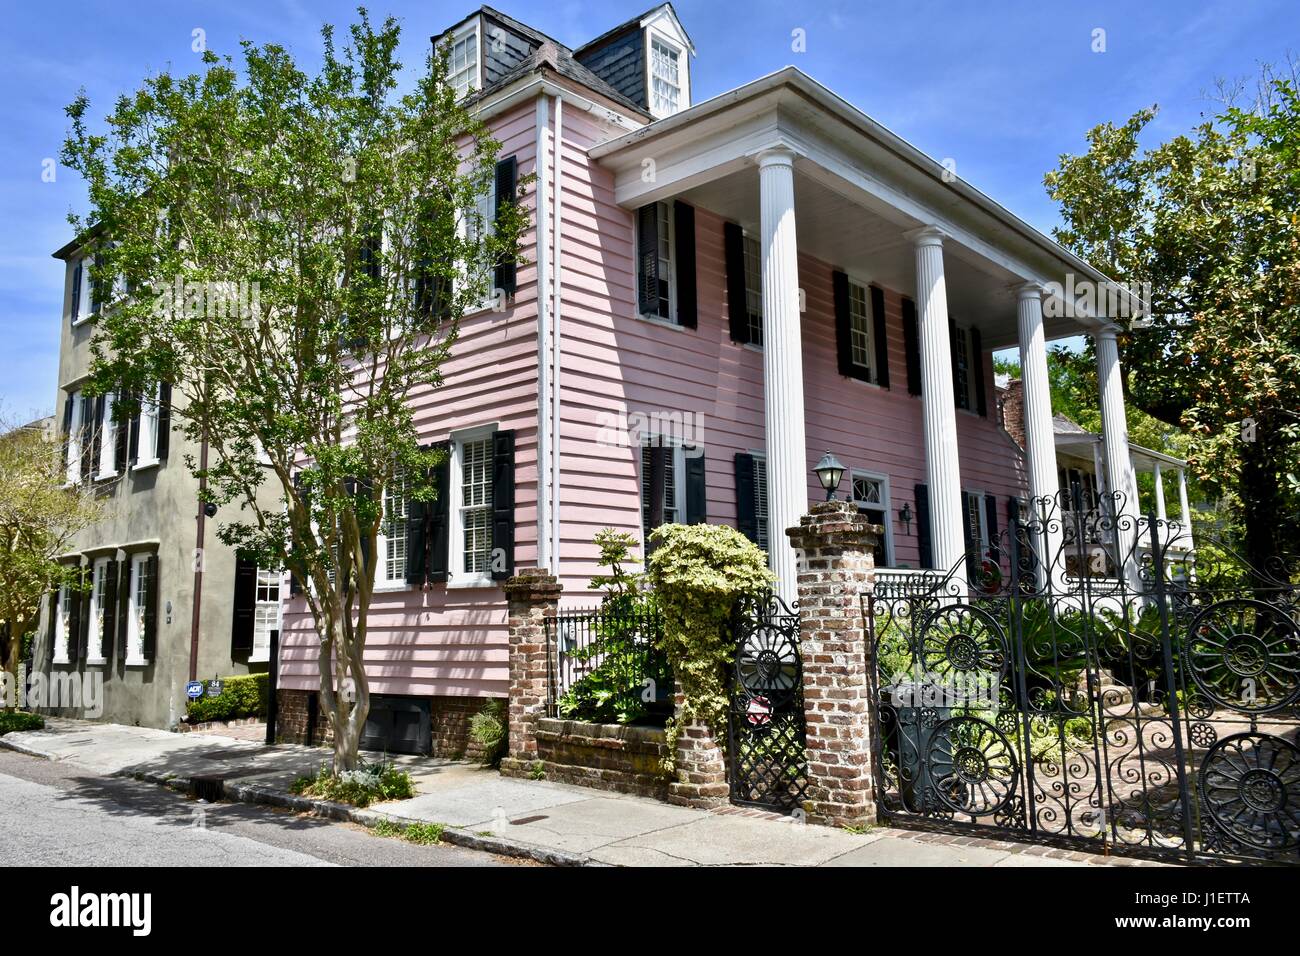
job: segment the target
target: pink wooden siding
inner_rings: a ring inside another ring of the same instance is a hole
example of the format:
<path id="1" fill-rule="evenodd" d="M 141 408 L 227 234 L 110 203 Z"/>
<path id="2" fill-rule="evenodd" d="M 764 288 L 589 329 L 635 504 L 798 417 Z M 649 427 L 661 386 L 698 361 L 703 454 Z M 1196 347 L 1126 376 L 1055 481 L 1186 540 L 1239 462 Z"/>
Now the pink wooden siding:
<path id="1" fill-rule="evenodd" d="M 703 423 L 706 463 L 708 521 L 735 524 L 734 454 L 763 451 L 762 351 L 730 341 L 723 250 L 723 219 L 705 209 L 696 208 L 698 330 L 671 327 L 636 318 L 633 214 L 614 204 L 612 176 L 575 151 L 566 162 L 562 467 L 562 572 L 569 604 L 593 600 L 585 585 L 595 570 L 594 533 L 607 525 L 641 535 L 637 448 L 611 446 L 602 427 L 616 411 L 694 413 Z M 896 514 L 906 500 L 915 510 L 914 485 L 925 481 L 921 399 L 908 395 L 899 291 L 885 290 L 891 390 L 839 376 L 836 358 L 830 264 L 802 256 L 799 277 L 807 300 L 803 322 L 808 480 L 810 501 L 825 497 L 810 469 L 826 448 L 848 466 L 889 476 L 895 564 L 919 566 L 917 523 L 905 535 Z M 964 488 L 998 496 L 999 527 L 1004 526 L 1007 496 L 1024 494 L 1023 454 L 997 424 L 991 356 L 984 356 L 989 418 L 958 411 L 959 448 Z M 566 119 L 566 134 L 588 146 L 595 143 L 595 130 L 580 116 Z M 951 303 L 954 315 L 960 315 L 960 303 Z"/>
<path id="2" fill-rule="evenodd" d="M 520 568 L 537 564 L 536 515 L 537 484 L 536 237 L 530 230 L 523 238 L 525 265 L 519 268 L 517 295 L 505 313 L 483 312 L 465 318 L 450 360 L 444 367 L 445 385 L 414 397 L 415 420 L 423 441 L 445 440 L 452 431 L 493 423 L 516 432 L 515 463 L 516 502 L 515 561 Z M 372 606 L 365 657 L 372 693 L 427 696 L 504 696 L 508 682 L 508 646 L 504 597 L 500 588 L 450 588 L 437 584 L 425 590 L 406 588 L 376 594 Z M 316 690 L 318 646 L 311 616 L 302 597 L 286 603 L 283 626 L 281 686 L 291 689 Z M 501 157 L 517 156 L 521 178 L 535 168 L 535 106 L 531 101 L 492 121 L 495 137 L 503 143 Z M 523 204 L 530 210 L 535 208 L 535 184 Z"/>

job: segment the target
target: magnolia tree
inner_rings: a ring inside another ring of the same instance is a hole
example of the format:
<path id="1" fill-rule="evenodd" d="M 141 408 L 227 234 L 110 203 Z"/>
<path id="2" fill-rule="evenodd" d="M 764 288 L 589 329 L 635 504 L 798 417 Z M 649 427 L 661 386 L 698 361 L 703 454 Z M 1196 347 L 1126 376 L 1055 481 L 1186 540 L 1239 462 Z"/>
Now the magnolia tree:
<path id="1" fill-rule="evenodd" d="M 33 425 L 14 428 L 0 422 L 0 664 L 15 682 L 24 639 L 35 628 L 45 594 L 65 586 L 77 589 L 85 587 L 79 566 L 59 560 L 71 550 L 74 537 L 100 516 L 99 495 L 87 484 L 70 482 L 66 447 L 53 440 L 51 429 Z"/>
<path id="2" fill-rule="evenodd" d="M 1190 435 L 1190 458 L 1205 487 L 1237 501 L 1245 531 L 1245 554 L 1259 568 L 1296 570 L 1300 556 L 1300 388 L 1300 240 L 1300 87 L 1295 78 L 1266 71 L 1259 97 L 1247 108 L 1230 106 L 1189 133 L 1147 150 L 1140 142 L 1156 111 L 1141 110 L 1120 127 L 1105 123 L 1089 132 L 1087 153 L 1064 157 L 1046 179 L 1049 194 L 1060 203 L 1064 224 L 1056 238 L 1120 282 L 1149 283 L 1151 312 L 1121 336 L 1127 393 L 1134 406 Z"/>
<path id="3" fill-rule="evenodd" d="M 354 768 L 370 701 L 363 661 L 385 492 L 397 483 L 410 500 L 429 501 L 437 453 L 422 447 L 412 420 L 411 399 L 436 388 L 464 311 L 490 297 L 498 269 L 514 267 L 523 219 L 517 193 L 500 195 L 493 217 L 480 212 L 500 146 L 466 110 L 447 81 L 447 50 L 432 52 L 411 91 L 399 95 L 398 26 L 392 18 L 376 29 L 363 8 L 341 52 L 326 26 L 322 66 L 309 75 L 279 46 L 242 43 L 242 64 L 206 52 L 202 73 L 182 77 L 163 72 L 117 102 L 96 133 L 84 94 L 67 109 L 72 123 L 62 159 L 88 182 L 92 212 L 76 226 L 99 238 L 93 274 L 115 290 L 94 331 L 93 387 L 118 394 L 147 395 L 155 382 L 171 382 L 174 422 L 205 454 L 187 465 L 206 481 L 205 500 L 237 513 L 219 524 L 218 537 L 270 566 L 284 564 L 304 596 L 319 635 L 320 702 L 333 730 L 336 772 Z"/>

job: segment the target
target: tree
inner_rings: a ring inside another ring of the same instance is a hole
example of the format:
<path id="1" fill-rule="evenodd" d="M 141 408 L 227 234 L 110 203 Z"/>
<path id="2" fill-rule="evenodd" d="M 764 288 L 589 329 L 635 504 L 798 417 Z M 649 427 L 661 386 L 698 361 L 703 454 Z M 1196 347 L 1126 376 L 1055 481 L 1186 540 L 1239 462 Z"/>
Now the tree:
<path id="1" fill-rule="evenodd" d="M 1295 80 L 1269 73 L 1263 85 L 1264 94 L 1248 109 L 1230 106 L 1189 133 L 1144 151 L 1138 139 L 1157 113 L 1155 108 L 1138 111 L 1124 125 L 1102 124 L 1089 132 L 1087 154 L 1064 156 L 1045 180 L 1050 195 L 1060 203 L 1065 226 L 1054 231 L 1058 240 L 1119 282 L 1150 283 L 1151 314 L 1120 335 L 1126 395 L 1133 405 L 1161 421 L 1184 429 L 1190 437 L 1189 460 L 1208 491 L 1240 502 L 1246 557 L 1258 567 L 1297 564 L 1300 526 L 1300 318 L 1300 97 Z"/>
<path id="2" fill-rule="evenodd" d="M 72 549 L 73 538 L 101 515 L 99 496 L 88 484 L 68 484 L 65 448 L 40 424 L 17 427 L 0 423 L 0 663 L 16 682 L 24 639 L 36 626 L 44 596 L 64 586 L 84 590 L 80 567 L 59 560 Z"/>
<path id="3" fill-rule="evenodd" d="M 95 330 L 93 376 L 97 388 L 139 396 L 159 381 L 172 382 L 173 422 L 210 455 L 186 464 L 205 481 L 204 500 L 240 512 L 217 529 L 220 539 L 269 565 L 284 564 L 305 596 L 320 639 L 320 702 L 333 730 L 336 772 L 353 768 L 370 701 L 363 659 L 386 492 L 428 502 L 439 454 L 419 444 L 410 402 L 436 388 L 463 314 L 489 297 L 496 268 L 514 265 L 524 214 L 509 191 L 500 196 L 494 218 L 477 211 L 494 171 L 499 145 L 467 111 L 448 82 L 447 49 L 433 52 L 411 91 L 397 94 L 399 25 L 391 18 L 375 29 L 363 7 L 341 54 L 327 25 L 321 69 L 308 76 L 281 46 L 242 43 L 242 69 L 208 51 L 202 73 L 178 78 L 164 71 L 115 103 L 103 133 L 91 133 L 84 93 L 67 109 L 72 122 L 62 159 L 87 179 L 91 203 L 89 222 L 100 237 L 97 275 L 124 277 Z"/>

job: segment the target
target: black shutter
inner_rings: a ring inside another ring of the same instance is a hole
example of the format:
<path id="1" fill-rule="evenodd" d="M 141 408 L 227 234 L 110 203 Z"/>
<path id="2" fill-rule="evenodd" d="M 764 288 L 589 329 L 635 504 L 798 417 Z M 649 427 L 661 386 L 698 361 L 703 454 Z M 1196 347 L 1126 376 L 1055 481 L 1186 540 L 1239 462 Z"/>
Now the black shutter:
<path id="1" fill-rule="evenodd" d="M 656 444 L 649 447 L 649 511 L 646 530 L 647 534 L 665 523 L 664 508 L 666 489 L 666 469 L 668 449 L 661 445 Z M 647 556 L 649 553 L 649 546 L 647 542 Z"/>
<path id="2" fill-rule="evenodd" d="M 995 557 L 1000 556 L 997 508 L 996 498 L 992 495 L 988 495 L 984 498 L 988 536 L 991 552 Z"/>
<path id="3" fill-rule="evenodd" d="M 143 564 L 142 571 L 145 575 L 145 593 L 143 649 L 142 656 L 146 661 L 153 662 L 156 652 L 157 634 L 158 578 L 159 567 L 158 556 L 154 554 L 147 557 Z"/>
<path id="4" fill-rule="evenodd" d="M 114 654 L 117 620 L 118 580 L 117 582 L 118 566 L 116 559 L 109 559 L 106 564 L 104 583 L 101 647 L 101 657 L 111 660 Z"/>
<path id="5" fill-rule="evenodd" d="M 49 593 L 49 611 L 46 646 L 44 650 L 43 659 L 47 665 L 52 661 L 58 617 L 60 613 L 59 600 L 61 591 L 57 587 Z"/>
<path id="6" fill-rule="evenodd" d="M 701 445 L 688 450 L 685 460 L 685 490 L 686 524 L 701 524 L 706 522 L 707 516 L 706 473 L 704 449 Z"/>
<path id="7" fill-rule="evenodd" d="M 970 331 L 970 360 L 973 364 L 974 379 L 978 414 L 983 417 L 987 417 L 988 413 L 981 333 L 978 328 L 972 327 Z"/>
<path id="8" fill-rule="evenodd" d="M 431 582 L 446 582 L 448 578 L 449 563 L 450 465 L 450 442 L 442 442 L 437 446 L 443 453 L 442 461 L 432 471 L 432 485 L 436 499 L 426 505 L 428 520 L 426 535 L 428 540 L 427 578 Z"/>
<path id="9" fill-rule="evenodd" d="M 139 459 L 139 437 L 141 410 L 138 396 L 131 394 L 131 400 L 137 405 L 129 418 L 128 465 L 134 465 Z"/>
<path id="10" fill-rule="evenodd" d="M 427 525 L 432 504 L 408 498 L 407 505 L 407 521 L 406 534 L 407 538 L 405 578 L 408 584 L 417 587 L 422 587 L 426 582 L 428 570 L 428 542 Z M 428 446 L 421 450 L 428 451 Z"/>
<path id="11" fill-rule="evenodd" d="M 106 397 L 102 395 L 95 398 L 94 405 L 91 445 L 91 464 L 90 468 L 92 475 L 98 471 L 100 462 L 104 438 L 104 425 L 105 419 Z"/>
<path id="12" fill-rule="evenodd" d="M 495 170 L 495 206 L 494 215 L 497 220 L 501 217 L 503 208 L 515 204 L 517 185 L 517 160 L 515 156 L 511 156 L 497 162 Z M 508 295 L 514 295 L 517 287 L 517 270 L 516 257 L 504 253 L 496 264 L 494 281 L 496 287 Z"/>
<path id="13" fill-rule="evenodd" d="M 70 313 L 71 323 L 74 324 L 78 321 L 81 302 L 81 294 L 83 270 L 83 262 L 79 259 L 73 268 L 72 279 Z"/>
<path id="14" fill-rule="evenodd" d="M 76 397 L 70 394 L 65 400 L 62 433 L 64 444 L 64 463 L 66 468 L 71 468 L 72 464 L 71 453 L 72 448 L 71 439 L 71 425 Z"/>
<path id="15" fill-rule="evenodd" d="M 836 334 L 837 359 L 838 371 L 842 376 L 859 378 L 869 381 L 869 370 L 861 370 L 852 360 L 852 329 L 849 280 L 845 273 L 835 270 L 832 274 L 832 285 Z"/>
<path id="16" fill-rule="evenodd" d="M 677 200 L 674 204 L 675 274 L 677 290 L 677 323 L 684 327 L 697 329 L 698 323 L 696 247 L 694 207 Z"/>
<path id="17" fill-rule="evenodd" d="M 120 400 L 120 393 L 114 393 L 114 407 L 111 420 L 114 424 L 115 447 L 114 452 L 114 471 L 119 474 L 123 472 L 126 466 L 128 458 L 128 440 L 130 428 L 130 421 L 120 418 L 116 413 L 116 407 Z"/>
<path id="18" fill-rule="evenodd" d="M 133 597 L 131 591 L 131 574 L 132 558 L 129 554 L 126 559 L 119 566 L 117 611 L 116 640 L 119 658 L 125 660 L 127 656 L 128 618 L 130 604 Z"/>
<path id="19" fill-rule="evenodd" d="M 68 659 L 73 663 L 84 658 L 84 652 L 87 644 L 88 618 L 86 604 L 87 596 L 85 592 L 70 585 L 69 592 L 70 609 L 67 642 Z M 84 569 L 78 569 L 78 584 L 84 583 Z"/>
<path id="20" fill-rule="evenodd" d="M 249 653 L 253 650 L 258 570 L 257 562 L 239 553 L 236 557 L 232 617 L 231 656 Z"/>
<path id="21" fill-rule="evenodd" d="M 890 389 L 886 319 L 883 290 L 876 286 L 870 286 L 870 293 L 872 329 L 876 368 L 876 384 L 885 389 Z"/>
<path id="22" fill-rule="evenodd" d="M 156 426 L 156 457 L 161 461 L 166 459 L 168 455 L 170 439 L 171 400 L 172 388 L 171 383 L 163 382 L 159 384 Z"/>
<path id="23" fill-rule="evenodd" d="M 515 431 L 511 430 L 499 430 L 493 434 L 492 539 L 492 550 L 490 562 L 492 580 L 505 580 L 512 576 L 514 571 L 515 500 L 514 464 Z M 499 563 L 496 557 L 499 550 L 504 554 L 504 567 Z"/>
<path id="24" fill-rule="evenodd" d="M 921 370 L 918 323 L 914 301 L 905 297 L 902 301 L 902 319 L 909 395 L 922 395 Z"/>
<path id="25" fill-rule="evenodd" d="M 738 224 L 727 222 L 724 226 L 724 252 L 730 333 L 731 340 L 746 345 L 750 340 L 744 264 L 744 243 L 743 230 Z"/>
<path id="26" fill-rule="evenodd" d="M 969 496 L 963 491 L 961 495 L 961 504 L 963 539 L 968 574 L 974 577 L 978 570 L 979 560 L 979 541 L 974 539 L 971 534 L 972 514 Z"/>
<path id="27" fill-rule="evenodd" d="M 658 315 L 659 305 L 658 244 L 658 224 L 656 204 L 651 203 L 638 208 L 637 235 L 638 269 L 638 310 L 641 315 Z"/>
<path id="28" fill-rule="evenodd" d="M 928 487 L 924 484 L 916 484 L 914 490 L 920 566 L 925 569 L 932 569 L 934 565 L 931 534 L 931 525 L 929 505 Z"/>
<path id="29" fill-rule="evenodd" d="M 1007 515 L 1009 527 L 1023 518 L 1023 511 L 1021 499 L 1014 495 L 1007 498 Z"/>
<path id="30" fill-rule="evenodd" d="M 758 543 L 758 529 L 756 507 L 755 472 L 756 464 L 754 456 L 746 453 L 736 453 L 734 461 L 737 510 L 737 529 L 753 542 Z"/>

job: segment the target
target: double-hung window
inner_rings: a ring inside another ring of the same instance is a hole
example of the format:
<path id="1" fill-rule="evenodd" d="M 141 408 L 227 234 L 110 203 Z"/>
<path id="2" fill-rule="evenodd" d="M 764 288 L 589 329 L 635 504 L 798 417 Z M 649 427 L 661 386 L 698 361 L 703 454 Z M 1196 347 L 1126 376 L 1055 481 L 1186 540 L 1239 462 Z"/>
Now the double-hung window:
<path id="1" fill-rule="evenodd" d="M 650 261 L 639 263 L 638 282 L 646 287 L 639 292 L 642 316 L 677 323 L 676 295 L 675 224 L 670 202 L 661 201 L 644 208 L 638 218 L 638 235 L 637 246 L 640 256 Z"/>
<path id="2" fill-rule="evenodd" d="M 141 468 L 159 463 L 158 448 L 159 424 L 159 386 L 155 384 L 148 395 L 141 398 L 138 419 L 138 434 L 137 438 L 135 468 Z"/>
<path id="3" fill-rule="evenodd" d="M 54 621 L 52 660 L 54 664 L 69 663 L 69 642 L 72 638 L 71 633 L 71 603 L 73 596 L 69 585 L 63 583 L 57 591 L 53 609 Z"/>
<path id="4" fill-rule="evenodd" d="M 770 535 L 769 528 L 769 508 L 766 460 L 765 455 L 754 455 L 754 500 L 756 536 L 758 546 L 766 552 L 769 548 Z"/>
<path id="5" fill-rule="evenodd" d="M 881 525 L 885 529 L 874 547 L 874 560 L 878 567 L 890 567 L 892 562 L 892 531 L 890 519 L 890 497 L 888 476 L 855 470 L 851 474 L 851 488 L 854 503 L 860 514 L 873 524 Z"/>
<path id="6" fill-rule="evenodd" d="M 650 533 L 662 524 L 682 523 L 685 515 L 685 449 L 680 445 L 664 445 L 657 437 L 641 447 L 641 485 L 643 537 L 648 544 Z"/>
<path id="7" fill-rule="evenodd" d="M 657 118 L 667 117 L 679 111 L 681 100 L 681 51 L 660 37 L 651 36 L 650 46 L 651 112 Z"/>
<path id="8" fill-rule="evenodd" d="M 132 557 L 129 566 L 127 601 L 127 635 L 125 664 L 130 665 L 143 665 L 148 663 L 145 653 L 146 632 L 149 625 L 148 613 L 151 583 L 151 556 L 147 554 L 137 554 Z"/>
<path id="9" fill-rule="evenodd" d="M 105 653 L 104 640 L 109 624 L 105 617 L 106 612 L 105 603 L 109 562 L 108 557 L 102 557 L 95 560 L 92 566 L 92 586 L 89 598 L 88 619 L 87 663 L 103 663 L 106 657 Z"/>
<path id="10" fill-rule="evenodd" d="M 874 344 L 872 335 L 869 290 L 861 284 L 849 281 L 849 307 L 851 359 L 854 365 L 869 371 L 875 368 Z"/>
<path id="11" fill-rule="evenodd" d="M 975 376 L 974 363 L 981 358 L 974 353 L 970 329 L 958 327 L 954 332 L 952 344 L 953 352 L 953 374 L 955 403 L 958 408 L 972 411 L 976 409 Z"/>
<path id="12" fill-rule="evenodd" d="M 81 479 L 83 453 L 89 453 L 85 447 L 85 433 L 87 429 L 85 396 L 80 389 L 68 392 L 65 420 L 65 448 L 66 481 L 73 485 Z"/>
<path id="13" fill-rule="evenodd" d="M 492 430 L 477 430 L 454 437 L 449 474 L 451 487 L 449 508 L 451 557 L 450 583 L 466 585 L 490 584 L 494 560 L 492 535 L 493 499 L 493 445 Z"/>
<path id="14" fill-rule="evenodd" d="M 968 550 L 977 552 L 981 559 L 989 553 L 990 539 L 985 499 L 986 495 L 980 492 L 963 491 L 965 501 L 966 539 Z"/>
<path id="15" fill-rule="evenodd" d="M 375 581 L 377 587 L 406 587 L 407 535 L 406 523 L 408 512 L 406 479 L 401 475 L 396 475 L 386 485 L 384 494 L 383 511 L 376 547 L 379 563 Z"/>
<path id="16" fill-rule="evenodd" d="M 257 572 L 252 651 L 249 658 L 249 662 L 261 662 L 270 660 L 270 631 L 280 629 L 280 593 L 282 572 L 279 568 L 271 569 L 258 567 Z"/>
<path id="17" fill-rule="evenodd" d="M 471 24 L 460 33 L 454 36 L 451 41 L 448 71 L 448 82 L 460 98 L 479 88 L 479 50 L 477 25 Z"/>
<path id="18" fill-rule="evenodd" d="M 104 479 L 114 477 L 117 469 L 116 454 L 118 429 L 127 425 L 116 421 L 113 414 L 115 399 L 115 394 L 111 392 L 105 395 L 102 404 L 102 413 L 97 423 L 99 456 L 95 466 L 97 470 L 96 479 Z"/>

